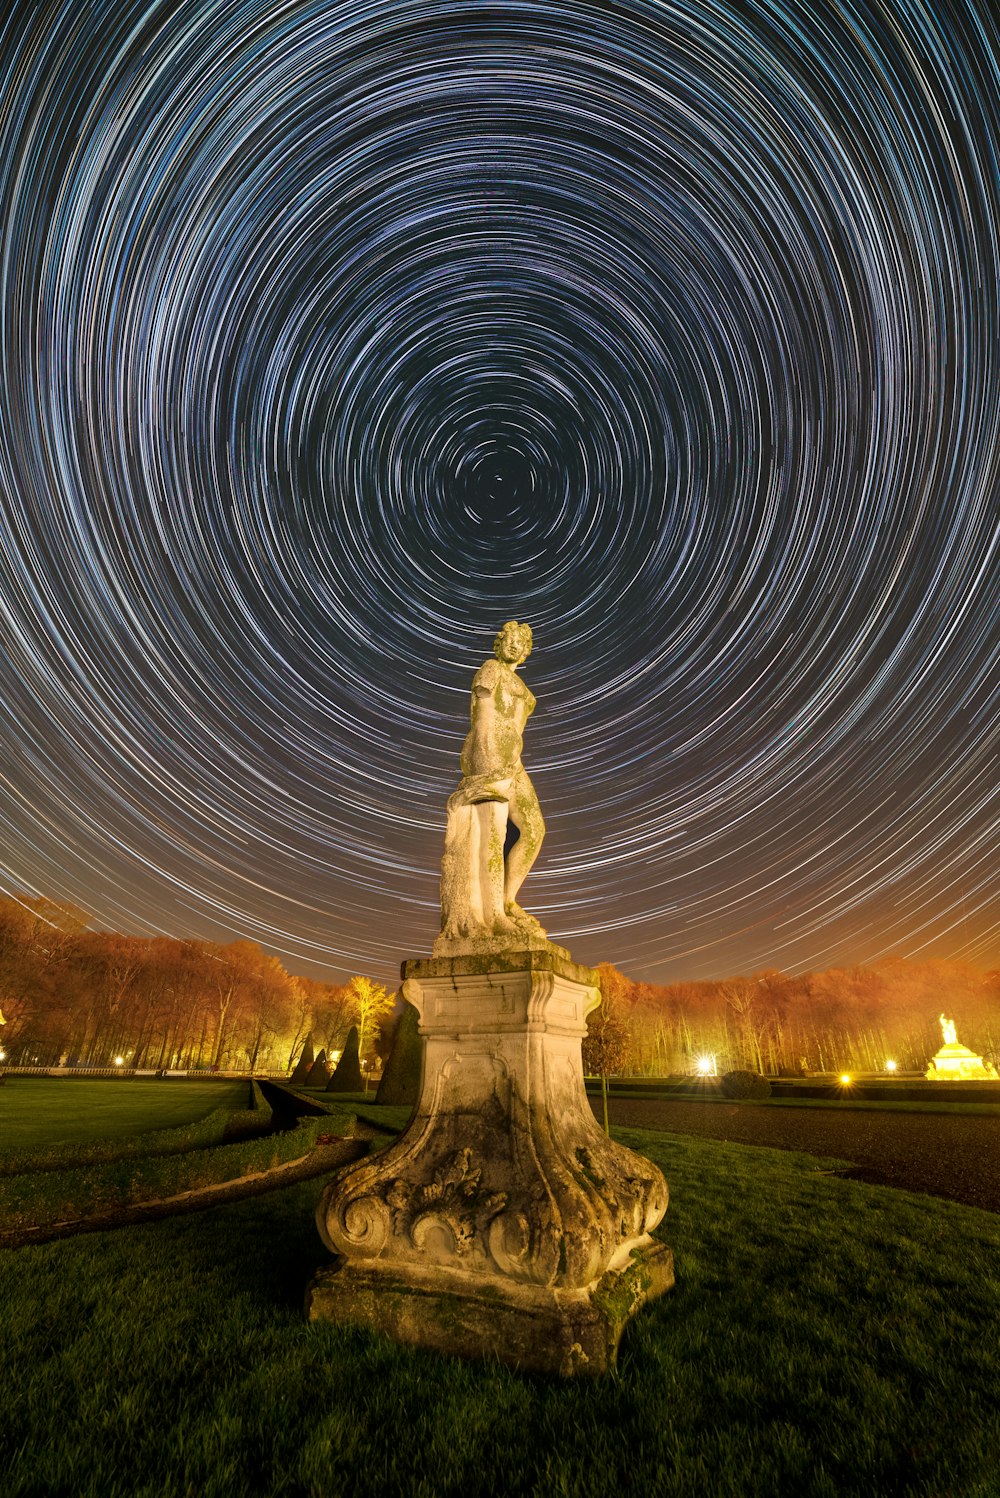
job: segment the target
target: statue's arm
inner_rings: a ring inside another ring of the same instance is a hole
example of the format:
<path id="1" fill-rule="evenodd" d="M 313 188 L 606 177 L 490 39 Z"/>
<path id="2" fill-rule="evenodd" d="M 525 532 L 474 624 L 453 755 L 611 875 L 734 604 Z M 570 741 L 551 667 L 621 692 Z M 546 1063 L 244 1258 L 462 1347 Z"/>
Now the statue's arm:
<path id="1" fill-rule="evenodd" d="M 472 691 L 474 696 L 480 698 L 491 696 L 495 690 L 498 683 L 500 670 L 499 663 L 495 658 L 485 662 L 483 666 L 477 671 L 472 684 Z"/>

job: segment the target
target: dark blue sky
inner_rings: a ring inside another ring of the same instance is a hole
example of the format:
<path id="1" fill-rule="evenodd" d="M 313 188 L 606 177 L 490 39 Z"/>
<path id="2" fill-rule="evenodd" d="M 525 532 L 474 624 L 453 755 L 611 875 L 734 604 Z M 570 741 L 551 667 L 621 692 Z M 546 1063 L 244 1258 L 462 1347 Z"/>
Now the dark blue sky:
<path id="1" fill-rule="evenodd" d="M 0 827 L 0 887 L 72 899 L 119 930 L 256 939 L 300 972 L 389 974 L 433 940 L 445 797 L 456 785 L 470 679 L 506 617 L 530 621 L 536 646 L 524 674 L 540 702 L 524 746 L 549 831 L 522 900 L 580 961 L 610 960 L 653 981 L 932 954 L 1000 964 L 996 694 L 1000 603 L 1000 37 L 987 4 L 550 3 L 16 3 L 0 30 Z"/>

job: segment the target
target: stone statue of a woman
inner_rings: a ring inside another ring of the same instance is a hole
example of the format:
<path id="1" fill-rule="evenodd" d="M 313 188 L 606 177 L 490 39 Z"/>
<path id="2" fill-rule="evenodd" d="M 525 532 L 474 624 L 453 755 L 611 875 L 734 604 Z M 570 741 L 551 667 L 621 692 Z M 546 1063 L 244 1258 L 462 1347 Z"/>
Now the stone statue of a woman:
<path id="1" fill-rule="evenodd" d="M 533 648 L 530 626 L 509 620 L 494 639 L 494 657 L 477 670 L 472 684 L 469 731 L 461 753 L 462 782 L 448 801 L 448 819 L 441 882 L 442 928 L 434 948 L 436 954 L 547 944 L 542 926 L 517 903 L 517 894 L 540 849 L 545 829 L 535 790 L 521 760 L 524 725 L 535 707 L 535 698 L 516 672 Z M 508 819 L 520 834 L 505 860 L 504 847 Z"/>

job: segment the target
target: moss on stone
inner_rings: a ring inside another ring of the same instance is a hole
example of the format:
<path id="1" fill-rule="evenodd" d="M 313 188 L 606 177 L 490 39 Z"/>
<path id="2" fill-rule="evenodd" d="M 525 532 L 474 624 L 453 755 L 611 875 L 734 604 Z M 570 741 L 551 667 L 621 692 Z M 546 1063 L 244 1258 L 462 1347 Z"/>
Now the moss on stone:
<path id="1" fill-rule="evenodd" d="M 592 988 L 599 986 L 599 975 L 593 970 L 574 963 L 564 949 L 551 942 L 546 942 L 544 946 L 511 948 L 430 958 L 410 959 L 402 964 L 402 977 L 415 979 L 448 976 L 479 975 L 493 973 L 499 975 L 523 971 L 551 971 Z M 484 948 L 498 939 L 487 936 L 480 939 Z"/>
<path id="2" fill-rule="evenodd" d="M 608 1270 L 591 1293 L 591 1301 L 595 1309 L 613 1326 L 621 1326 L 635 1310 L 651 1287 L 652 1279 L 639 1251 L 633 1251 L 632 1262 L 627 1269 L 620 1271 Z"/>
<path id="3" fill-rule="evenodd" d="M 578 1165 L 582 1174 L 591 1186 L 599 1193 L 603 1195 L 606 1180 L 596 1170 L 589 1150 L 585 1147 L 578 1147 L 575 1152 Z"/>

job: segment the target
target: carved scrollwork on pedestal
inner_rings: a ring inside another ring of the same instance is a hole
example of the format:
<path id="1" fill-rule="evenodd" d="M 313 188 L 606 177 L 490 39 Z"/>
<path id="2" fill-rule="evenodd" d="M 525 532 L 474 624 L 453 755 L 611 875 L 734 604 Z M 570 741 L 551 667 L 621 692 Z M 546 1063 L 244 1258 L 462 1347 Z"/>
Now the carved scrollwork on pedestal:
<path id="1" fill-rule="evenodd" d="M 355 1248 L 366 1256 L 375 1256 L 380 1252 L 388 1236 L 389 1230 L 388 1215 L 382 1202 L 370 1195 L 348 1202 L 341 1219 L 341 1227 L 345 1237 Z"/>
<path id="2" fill-rule="evenodd" d="M 422 1288 L 482 1285 L 484 1294 L 524 1298 L 589 1291 L 607 1273 L 619 1274 L 633 1252 L 655 1248 L 648 1236 L 667 1208 L 667 1187 L 659 1168 L 603 1135 L 592 1115 L 580 1064 L 579 1035 L 595 987 L 559 970 L 556 959 L 525 959 L 525 968 L 486 967 L 457 957 L 412 983 L 407 993 L 421 1015 L 424 1055 L 421 1099 L 406 1132 L 387 1148 L 345 1168 L 325 1190 L 318 1218 L 324 1243 L 375 1281 L 397 1277 Z"/>
<path id="3" fill-rule="evenodd" d="M 384 1202 L 363 1185 L 357 1195 L 341 1195 L 338 1182 L 333 1182 L 324 1189 L 317 1208 L 316 1221 L 322 1239 L 333 1252 L 368 1259 L 376 1257 L 382 1252 L 390 1235 L 390 1214 Z M 365 1161 L 365 1175 L 371 1170 Z"/>
<path id="4" fill-rule="evenodd" d="M 578 1166 L 581 1172 L 594 1188 L 616 1221 L 619 1235 L 622 1241 L 648 1231 L 661 1220 L 667 1205 L 666 1186 L 661 1174 L 642 1176 L 613 1172 L 616 1179 L 611 1180 L 592 1149 L 587 1147 L 578 1147 L 575 1152 Z M 630 1160 L 637 1161 L 640 1157 L 630 1154 Z"/>
<path id="5" fill-rule="evenodd" d="M 488 1249 L 493 1262 L 501 1272 L 518 1279 L 524 1278 L 532 1244 L 532 1229 L 525 1212 L 512 1210 L 501 1213 L 490 1223 L 488 1237 Z"/>
<path id="6" fill-rule="evenodd" d="M 466 1148 L 455 1153 L 434 1171 L 431 1181 L 415 1182 L 400 1178 L 391 1183 L 385 1195 L 385 1201 L 391 1213 L 393 1233 L 406 1237 L 418 1249 L 465 1257 L 477 1243 L 485 1250 L 488 1226 L 505 1208 L 508 1199 L 504 1192 L 490 1192 L 481 1185 L 482 1167 L 473 1164 L 473 1150 Z"/>

